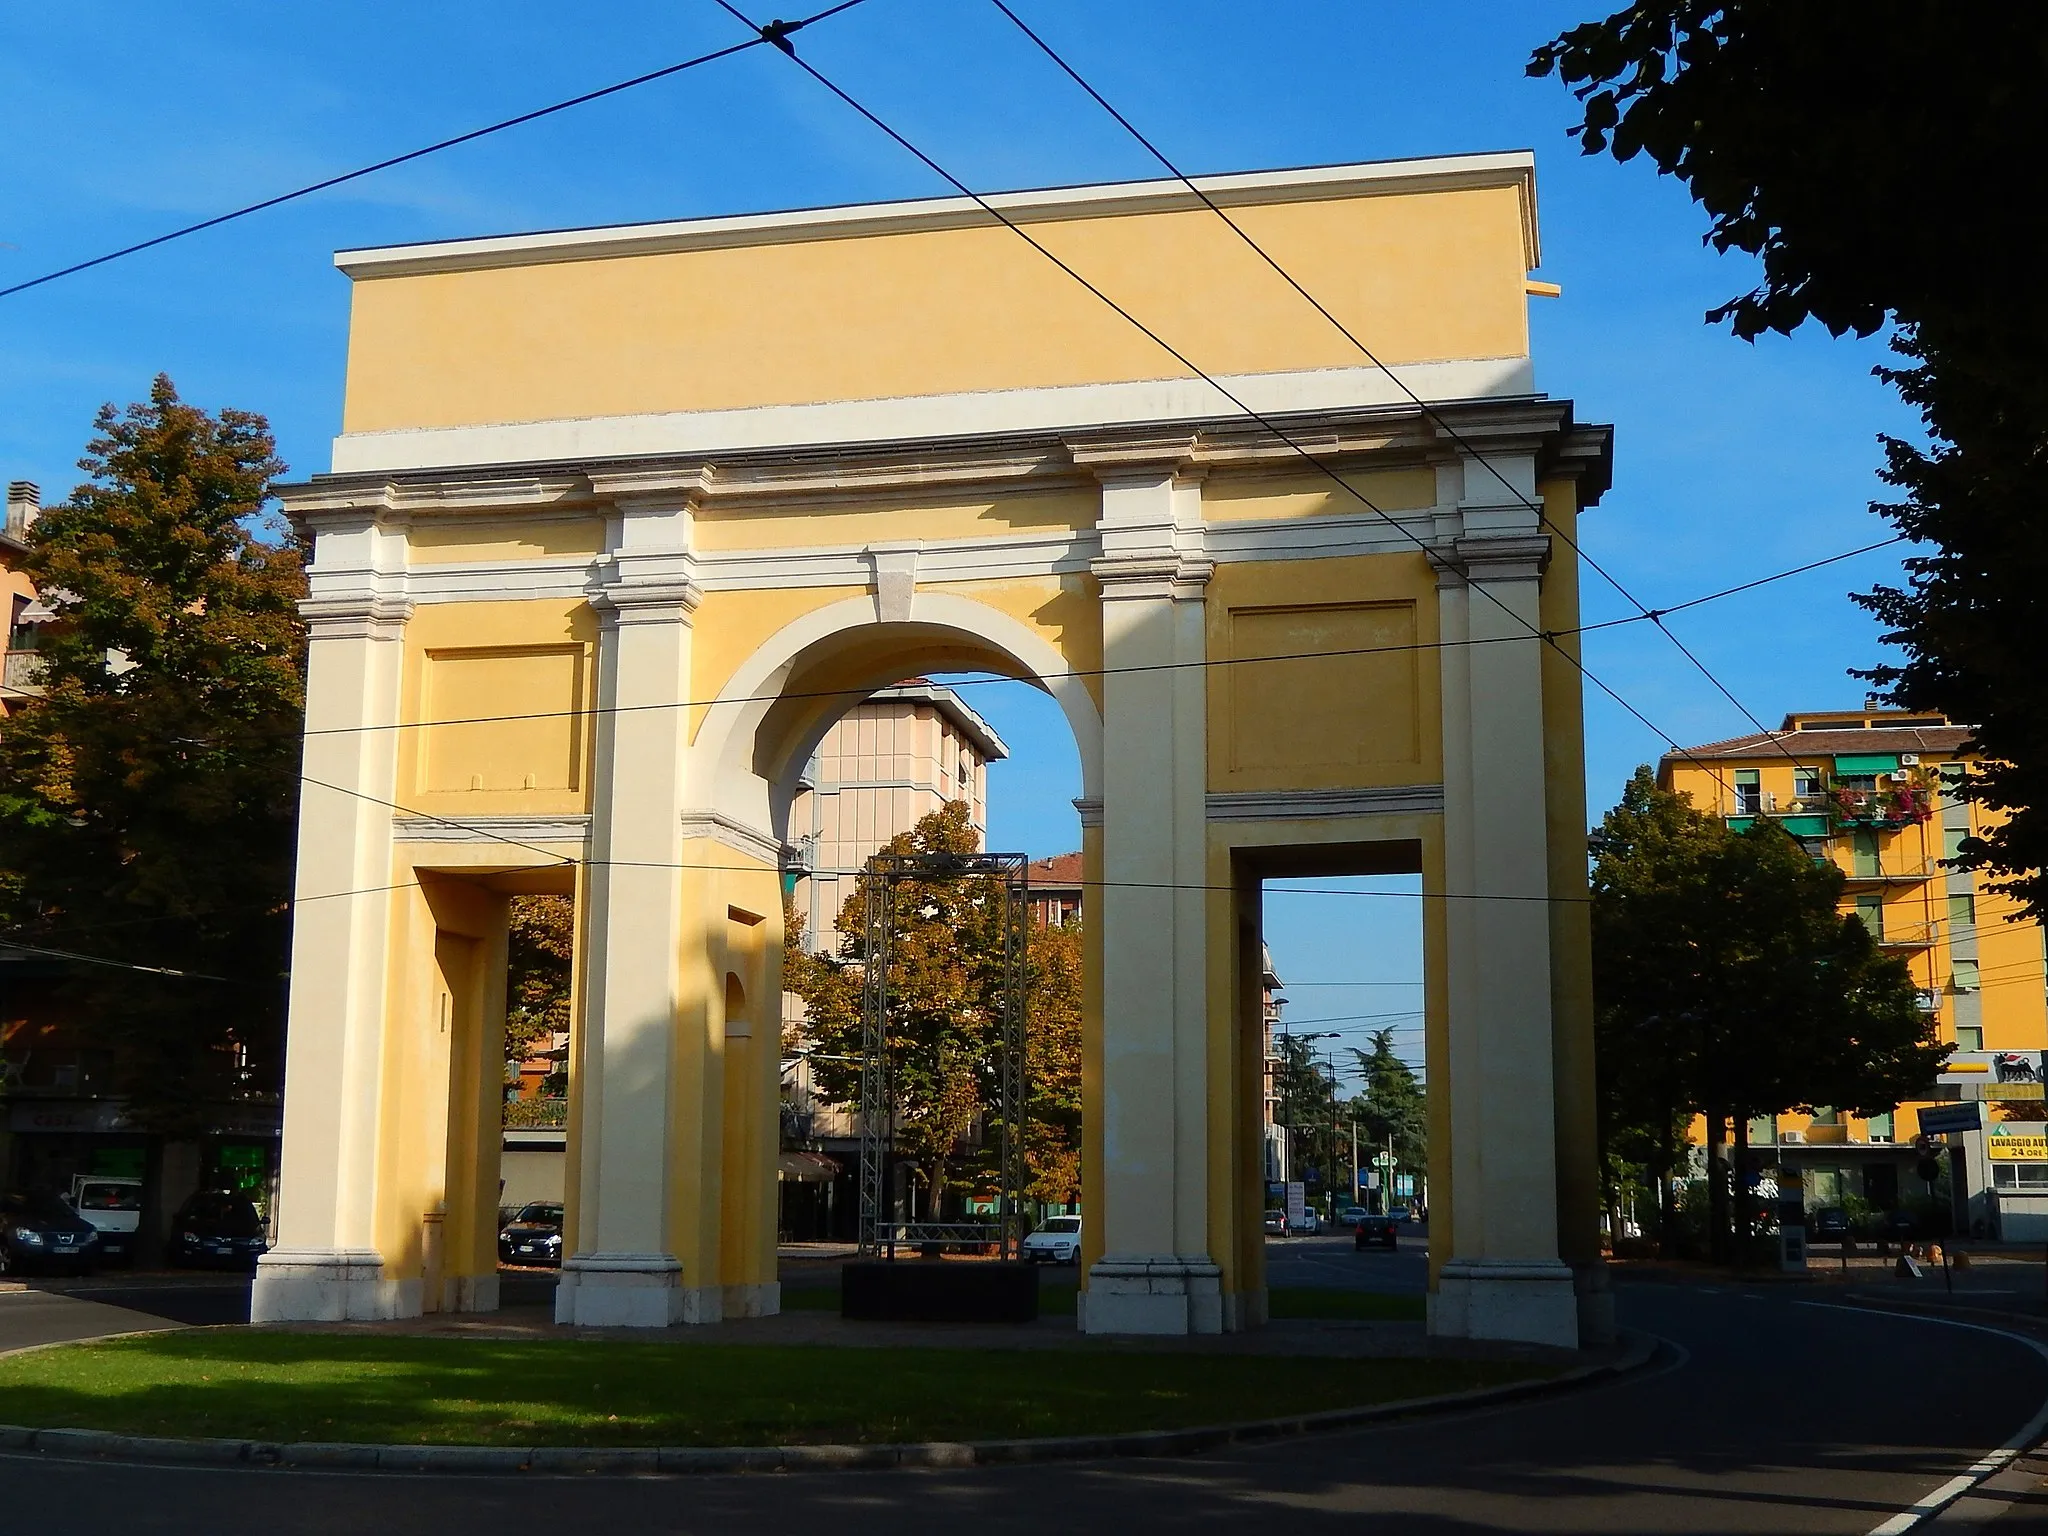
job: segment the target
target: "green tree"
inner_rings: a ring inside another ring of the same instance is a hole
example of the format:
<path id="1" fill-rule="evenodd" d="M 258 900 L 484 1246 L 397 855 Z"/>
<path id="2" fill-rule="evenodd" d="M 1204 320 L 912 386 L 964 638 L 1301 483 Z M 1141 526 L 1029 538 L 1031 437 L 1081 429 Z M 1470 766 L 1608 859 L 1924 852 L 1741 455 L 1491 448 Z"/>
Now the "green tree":
<path id="1" fill-rule="evenodd" d="M 305 591 L 298 544 L 257 537 L 270 479 L 282 471 L 264 418 L 234 409 L 211 415 L 180 400 L 169 378 L 158 376 L 145 403 L 102 409 L 81 467 L 91 478 L 33 525 L 26 568 L 59 620 L 41 641 L 44 697 L 0 723 L 0 898 L 9 935 L 24 942 L 227 979 L 178 978 L 103 965 L 81 965 L 71 985 L 94 1041 L 113 1054 L 117 1085 L 139 1122 L 179 1135 L 202 1131 L 221 1097 L 275 1091 L 279 1083 L 303 697 L 304 639 L 295 604 Z"/>
<path id="2" fill-rule="evenodd" d="M 1732 1118 L 1737 1169 L 1745 1165 L 1749 1118 L 1792 1108 L 1838 1107 L 1866 1113 L 1889 1108 L 1930 1084 L 1948 1048 L 1938 1044 L 1905 964 L 1882 953 L 1859 919 L 1838 912 L 1843 876 L 1767 819 L 1739 833 L 1657 785 L 1643 766 L 1593 838 L 1592 915 L 1602 1153 L 1633 1137 L 1667 1179 L 1682 1154 L 1679 1131 L 1695 1112 L 1707 1117 L 1713 1242 L 1720 1251 L 1730 1222 L 1719 1148 Z M 1746 1231 L 1750 1203 L 1742 1201 L 1737 1235 Z"/>
<path id="3" fill-rule="evenodd" d="M 2040 252 L 2048 243 L 2048 203 L 2024 192 L 2048 148 L 2048 8 L 1986 0 L 1651 0 L 1578 27 L 1535 51 L 1529 73 L 1559 75 L 1583 101 L 1582 147 L 1626 161 L 1639 155 L 1683 181 L 1709 217 L 1709 243 L 1759 258 L 1763 281 L 1710 313 L 1744 339 L 1817 321 L 1837 335 L 1894 326 L 1905 367 L 1880 371 L 1923 416 L 1927 445 L 1885 439 L 1885 477 L 1905 498 L 1875 509 L 1935 552 L 1907 560 L 1907 584 L 1861 595 L 1907 659 L 1868 671 L 1900 705 L 1968 722 L 1988 765 L 1964 790 L 2004 819 L 1960 850 L 1964 866 L 1987 870 L 2041 918 L 2048 912 L 2048 694 L 2025 636 L 2042 634 L 2048 575 L 2048 382 L 2038 361 L 2048 349 L 2048 296 L 2038 279 Z"/>
<path id="4" fill-rule="evenodd" d="M 510 916 L 505 1054 L 508 1081 L 520 1064 L 551 1044 L 553 1036 L 570 1030 L 574 942 L 574 902 L 567 895 L 529 895 L 512 898 Z"/>
<path id="5" fill-rule="evenodd" d="M 1425 1090 L 1412 1069 L 1394 1052 L 1392 1027 L 1373 1031 L 1369 1050 L 1351 1049 L 1362 1079 L 1362 1091 L 1349 1102 L 1348 1115 L 1355 1120 L 1360 1138 L 1370 1147 L 1370 1155 L 1361 1147 L 1361 1159 L 1377 1158 L 1391 1144 L 1395 1167 L 1415 1171 L 1425 1168 L 1427 1152 L 1427 1106 Z"/>
<path id="6" fill-rule="evenodd" d="M 1290 1177 L 1306 1182 L 1305 1174 L 1313 1169 L 1326 1195 L 1340 1184 L 1334 1176 L 1340 1165 L 1349 1179 L 1349 1123 L 1345 1109 L 1340 1105 L 1332 1068 L 1317 1058 L 1317 1039 L 1283 1032 L 1273 1036 L 1279 1059 L 1275 1062 L 1276 1120 L 1288 1134 Z"/>
<path id="7" fill-rule="evenodd" d="M 1003 972 L 1004 887 L 991 876 L 901 881 L 894 884 L 888 1028 L 897 1117 L 896 1140 L 925 1185 L 929 1211 L 940 1215 L 955 1192 L 993 1191 Z M 1033 1192 L 1043 1199 L 1071 1199 L 1079 1186 L 1079 929 L 1040 939 L 1028 982 L 1027 1068 L 1032 1078 L 1024 1136 Z M 863 1042 L 862 995 L 866 922 L 864 881 L 836 915 L 837 953 L 788 957 L 784 984 L 806 1003 L 805 1041 L 813 1048 L 813 1074 L 820 1093 L 844 1103 L 857 1103 Z M 979 848 L 966 803 L 953 801 L 886 845 L 884 853 L 968 853 Z M 979 1148 L 971 1140 L 978 1125 L 990 1133 Z"/>
<path id="8" fill-rule="evenodd" d="M 1027 1103 L 1026 1158 L 1031 1177 L 1028 1192 L 1035 1199 L 1060 1206 L 1078 1201 L 1081 1195 L 1083 940 L 1082 920 L 1078 917 L 1059 925 L 1035 924 L 1029 942 L 1030 985 L 1027 1018 Z"/>

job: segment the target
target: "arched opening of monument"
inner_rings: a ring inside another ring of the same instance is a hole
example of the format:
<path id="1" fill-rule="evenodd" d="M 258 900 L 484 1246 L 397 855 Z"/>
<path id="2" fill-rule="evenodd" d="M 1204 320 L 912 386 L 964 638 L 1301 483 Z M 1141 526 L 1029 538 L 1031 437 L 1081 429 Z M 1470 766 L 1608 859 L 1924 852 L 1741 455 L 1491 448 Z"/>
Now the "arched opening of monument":
<path id="1" fill-rule="evenodd" d="M 1059 704 L 1041 687 L 989 672 L 933 671 L 900 677 L 838 713 L 805 762 L 789 810 L 777 1233 L 785 1244 L 844 1244 L 862 1241 L 863 1070 L 869 1066 L 861 1024 L 869 925 L 866 872 L 879 854 L 1016 853 L 1031 861 L 1040 885 L 1024 915 L 1011 983 L 1026 1015 L 1025 1101 L 1015 1129 L 1023 1153 L 1017 1203 L 1030 1226 L 1047 1210 L 1077 1210 L 1080 1202 L 1081 829 L 1075 804 L 1084 786 L 1075 735 Z M 885 1232 L 937 1234 L 952 1249 L 975 1252 L 981 1228 L 1002 1226 L 1002 1019 L 1006 1005 L 1002 924 L 989 920 L 1000 880 L 980 874 L 959 880 L 913 881 L 897 894 L 890 1003 L 893 1117 L 866 1150 L 880 1161 L 880 1210 Z"/>

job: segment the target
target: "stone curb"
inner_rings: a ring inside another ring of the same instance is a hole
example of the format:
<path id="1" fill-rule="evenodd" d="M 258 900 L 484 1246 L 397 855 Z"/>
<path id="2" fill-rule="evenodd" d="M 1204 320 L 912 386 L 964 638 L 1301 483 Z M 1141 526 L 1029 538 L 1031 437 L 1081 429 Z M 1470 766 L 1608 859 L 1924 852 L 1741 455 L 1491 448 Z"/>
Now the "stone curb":
<path id="1" fill-rule="evenodd" d="M 968 1467 L 1131 1457 L 1179 1457 L 1233 1444 L 1334 1431 L 1400 1419 L 1492 1406 L 1552 1394 L 1627 1374 L 1646 1365 L 1659 1347 L 1655 1337 L 1630 1332 L 1621 1357 L 1545 1379 L 1356 1408 L 1178 1430 L 962 1442 L 939 1441 L 873 1445 L 832 1444 L 753 1447 L 618 1448 L 447 1446 L 261 1441 L 137 1436 L 82 1429 L 38 1429 L 0 1424 L 0 1451 L 28 1452 L 62 1458 L 303 1470 L 466 1474 L 617 1475 L 636 1476 Z"/>

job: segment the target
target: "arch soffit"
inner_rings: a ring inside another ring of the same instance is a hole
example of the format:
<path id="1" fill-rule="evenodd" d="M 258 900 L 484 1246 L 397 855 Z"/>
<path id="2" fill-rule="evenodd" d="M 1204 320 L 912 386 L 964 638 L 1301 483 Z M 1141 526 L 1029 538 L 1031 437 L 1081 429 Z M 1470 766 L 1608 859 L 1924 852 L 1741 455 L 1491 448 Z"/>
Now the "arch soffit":
<path id="1" fill-rule="evenodd" d="M 982 667 L 1040 687 L 1060 705 L 1077 745 L 1085 797 L 1099 797 L 1102 727 L 1095 701 L 1056 647 L 1019 620 L 975 600 L 950 593 L 917 592 L 907 622 L 881 622 L 873 595 L 838 600 L 793 621 L 771 636 L 735 670 L 700 724 L 691 754 L 705 767 L 716 808 L 751 825 L 782 825 L 796 777 L 838 717 L 853 701 L 921 666 Z M 804 690 L 814 686 L 846 690 L 845 700 L 821 699 L 804 709 L 781 697 L 784 689 Z M 770 761 L 759 761 L 757 747 L 770 748 Z"/>

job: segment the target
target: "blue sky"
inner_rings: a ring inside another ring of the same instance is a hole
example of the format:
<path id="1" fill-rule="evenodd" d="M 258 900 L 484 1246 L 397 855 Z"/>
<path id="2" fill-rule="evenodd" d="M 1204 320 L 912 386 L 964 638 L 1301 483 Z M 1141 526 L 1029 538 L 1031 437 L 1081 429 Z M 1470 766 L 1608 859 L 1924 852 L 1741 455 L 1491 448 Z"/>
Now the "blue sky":
<path id="1" fill-rule="evenodd" d="M 1616 427 L 1616 487 L 1583 524 L 1584 547 L 1646 602 L 1657 607 L 1883 537 L 1871 515 L 1878 431 L 1910 432 L 1912 419 L 1869 374 L 1883 347 L 1814 334 L 1747 345 L 1701 323 L 1703 311 L 1751 283 L 1750 264 L 1703 250 L 1699 211 L 1646 167 L 1583 159 L 1565 135 L 1573 105 L 1558 84 L 1522 76 L 1529 48 L 1607 4 L 1247 5 L 1208 0 L 1112 4 L 1018 0 L 1019 10 L 1186 169 L 1213 171 L 1523 147 L 1536 150 L 1545 276 L 1565 294 L 1533 305 L 1538 386 Z M 265 411 L 295 472 L 319 471 L 338 423 L 348 287 L 329 257 L 346 246 L 933 194 L 942 184 L 765 48 L 0 302 L 0 479 L 31 478 L 61 497 L 98 404 L 139 398 L 160 369 L 193 401 Z M 0 285 L 735 40 L 737 25 L 708 0 L 574 8 L 516 0 L 312 7 L 206 0 L 146 12 L 107 0 L 0 11 Z M 1150 177 L 1154 164 L 981 0 L 869 0 L 803 37 L 808 57 L 978 189 Z M 1672 626 L 1760 719 L 1861 698 L 1846 669 L 1877 659 L 1876 628 L 1844 596 L 1897 571 L 1889 550 L 1675 618 Z M 1271 927 L 1289 981 L 1377 981 L 1416 964 L 1410 901 L 1291 897 L 1274 901 Z M 993 780 L 996 842 L 1044 853 L 1072 845 L 1072 750 L 1054 713 L 1007 688 L 977 691 L 1019 756 Z M 1686 744 L 1742 733 L 1747 723 L 1665 640 L 1631 627 L 1588 638 L 1588 668 Z M 1589 796 L 1595 815 L 1663 742 L 1589 688 Z M 1373 1014 L 1397 988 L 1302 988 L 1296 1016 Z M 1589 573 L 1587 620 L 1633 611 Z"/>

